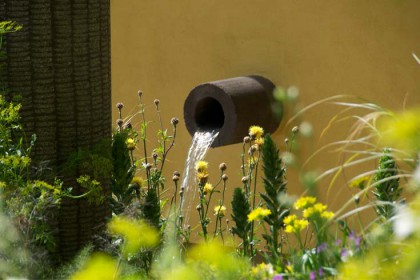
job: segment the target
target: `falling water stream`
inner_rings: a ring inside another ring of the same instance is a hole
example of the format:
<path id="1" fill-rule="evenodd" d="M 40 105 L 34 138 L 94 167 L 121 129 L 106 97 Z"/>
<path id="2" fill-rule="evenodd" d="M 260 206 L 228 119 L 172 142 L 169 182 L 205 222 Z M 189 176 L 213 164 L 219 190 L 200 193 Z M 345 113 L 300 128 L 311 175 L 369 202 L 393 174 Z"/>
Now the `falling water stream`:
<path id="1" fill-rule="evenodd" d="M 194 203 L 196 195 L 198 191 L 197 186 L 195 170 L 195 166 L 196 162 L 203 160 L 208 150 L 215 139 L 218 136 L 219 132 L 217 129 L 212 131 L 199 131 L 195 132 L 192 141 L 188 154 L 185 166 L 183 180 L 181 186 L 181 190 L 183 186 L 184 194 L 184 199 L 181 207 L 184 218 L 184 224 L 187 225 L 188 223 L 192 205 Z"/>

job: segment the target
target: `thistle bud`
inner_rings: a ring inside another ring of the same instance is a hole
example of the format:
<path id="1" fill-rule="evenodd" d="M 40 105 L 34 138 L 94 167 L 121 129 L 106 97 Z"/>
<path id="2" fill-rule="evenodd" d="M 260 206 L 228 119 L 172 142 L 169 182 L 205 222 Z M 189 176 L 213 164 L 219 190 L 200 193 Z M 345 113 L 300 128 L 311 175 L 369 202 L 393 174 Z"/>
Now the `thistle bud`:
<path id="1" fill-rule="evenodd" d="M 228 168 L 227 167 L 226 163 L 222 163 L 219 165 L 219 169 L 222 171 L 224 171 Z"/>
<path id="2" fill-rule="evenodd" d="M 117 102 L 116 107 L 120 110 L 124 107 L 123 103 L 118 103 Z"/>
<path id="3" fill-rule="evenodd" d="M 121 127 L 123 123 L 123 120 L 121 119 L 117 119 L 117 121 L 116 122 L 119 127 Z"/>
<path id="4" fill-rule="evenodd" d="M 154 153 L 153 151 L 152 156 L 155 161 L 158 157 L 158 154 L 155 152 Z"/>
<path id="5" fill-rule="evenodd" d="M 157 108 L 160 102 L 160 100 L 159 99 L 155 99 L 154 102 L 154 103 Z"/>
<path id="6" fill-rule="evenodd" d="M 171 119 L 171 122 L 173 126 L 175 126 L 179 123 L 179 119 L 174 117 L 174 118 Z"/>
<path id="7" fill-rule="evenodd" d="M 243 182 L 241 183 L 245 183 L 248 182 L 249 178 L 248 176 L 244 176 L 245 177 L 242 177 L 241 181 Z"/>
<path id="8" fill-rule="evenodd" d="M 223 174 L 222 176 L 222 180 L 225 181 L 227 181 L 228 177 L 226 174 Z"/>

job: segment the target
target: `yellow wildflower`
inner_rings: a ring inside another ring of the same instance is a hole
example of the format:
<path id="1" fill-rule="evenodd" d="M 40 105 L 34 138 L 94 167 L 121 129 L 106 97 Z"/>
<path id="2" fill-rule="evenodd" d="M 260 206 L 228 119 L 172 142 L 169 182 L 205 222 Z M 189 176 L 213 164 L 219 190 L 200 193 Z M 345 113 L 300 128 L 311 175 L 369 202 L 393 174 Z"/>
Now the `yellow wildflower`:
<path id="1" fill-rule="evenodd" d="M 363 177 L 358 177 L 351 181 L 349 186 L 351 187 L 349 188 L 360 188 L 358 189 L 363 190 L 366 186 L 366 185 L 369 181 L 370 180 L 370 176 L 361 176 Z"/>
<path id="2" fill-rule="evenodd" d="M 126 141 L 127 148 L 130 150 L 134 150 L 136 145 L 135 140 L 132 138 L 128 138 Z"/>
<path id="3" fill-rule="evenodd" d="M 299 210 L 303 210 L 310 207 L 314 205 L 316 201 L 316 199 L 315 197 L 311 197 L 307 196 L 309 197 L 302 197 L 297 200 L 294 204 L 295 209 Z"/>
<path id="4" fill-rule="evenodd" d="M 213 191 L 213 187 L 212 184 L 208 183 L 206 183 L 203 188 L 203 193 L 206 194 L 211 193 Z"/>
<path id="5" fill-rule="evenodd" d="M 195 168 L 198 173 L 206 173 L 208 168 L 208 162 L 204 161 L 199 161 L 195 164 Z"/>
<path id="6" fill-rule="evenodd" d="M 248 215 L 248 221 L 250 222 L 256 220 L 261 220 L 265 217 L 271 214 L 271 211 L 268 209 L 263 208 L 259 207 L 255 209 Z"/>
<path id="7" fill-rule="evenodd" d="M 333 217 L 334 213 L 329 211 L 325 211 L 327 207 L 327 206 L 321 203 L 317 203 L 311 207 L 308 208 L 303 211 L 303 216 L 308 219 L 316 219 L 318 218 L 329 219 Z"/>
<path id="8" fill-rule="evenodd" d="M 222 205 L 219 205 L 215 207 L 214 210 L 214 215 L 218 216 L 219 217 L 224 217 L 226 213 L 226 207 Z"/>
<path id="9" fill-rule="evenodd" d="M 136 177 L 132 177 L 134 178 L 132 179 L 130 184 L 135 185 L 137 185 L 138 188 L 140 188 L 144 185 L 144 181 L 141 177 L 135 176 Z"/>
<path id="10" fill-rule="evenodd" d="M 206 182 L 208 178 L 208 176 L 207 172 L 201 172 L 197 173 L 197 179 L 201 184 L 202 182 L 202 184 Z"/>
<path id="11" fill-rule="evenodd" d="M 89 260 L 82 269 L 73 274 L 70 278 L 72 280 L 78 280 L 101 279 L 116 279 L 118 275 L 115 274 L 118 270 L 118 265 L 116 260 L 107 255 L 100 253 L 95 253 Z"/>
<path id="12" fill-rule="evenodd" d="M 268 263 L 270 264 L 261 263 L 251 269 L 251 273 L 254 277 L 255 275 L 257 279 L 271 279 L 273 274 L 274 274 L 274 270 L 272 264 Z"/>
<path id="13" fill-rule="evenodd" d="M 249 135 L 250 137 L 255 139 L 260 138 L 261 138 L 264 132 L 263 128 L 262 128 L 259 126 L 251 126 L 249 129 Z"/>
<path id="14" fill-rule="evenodd" d="M 321 213 L 321 217 L 327 219 L 331 219 L 334 215 L 334 213 L 330 211 L 325 211 Z"/>
<path id="15" fill-rule="evenodd" d="M 307 220 L 303 219 L 297 219 L 297 216 L 295 215 L 288 215 L 284 220 L 284 224 L 286 225 L 285 230 L 285 232 L 290 233 L 298 233 L 302 230 L 306 228 L 309 224 L 309 223 Z"/>
<path id="16" fill-rule="evenodd" d="M 264 143 L 264 138 L 263 137 L 259 137 L 255 139 L 255 144 L 259 146 L 260 148 Z"/>
<path id="17" fill-rule="evenodd" d="M 132 220 L 127 218 L 116 216 L 108 223 L 108 229 L 110 233 L 124 237 L 124 241 L 123 252 L 126 255 L 138 252 L 140 250 L 143 248 L 152 248 L 156 246 L 159 242 L 159 235 L 156 229 L 141 221 Z"/>
<path id="18" fill-rule="evenodd" d="M 407 151 L 418 151 L 420 148 L 420 112 L 419 108 L 414 108 L 412 109 L 403 111 L 398 113 L 392 114 L 390 118 L 386 118 L 380 119 L 380 122 L 378 124 L 378 129 L 381 136 L 380 141 L 382 145 L 387 146 L 395 147 L 402 150 Z"/>

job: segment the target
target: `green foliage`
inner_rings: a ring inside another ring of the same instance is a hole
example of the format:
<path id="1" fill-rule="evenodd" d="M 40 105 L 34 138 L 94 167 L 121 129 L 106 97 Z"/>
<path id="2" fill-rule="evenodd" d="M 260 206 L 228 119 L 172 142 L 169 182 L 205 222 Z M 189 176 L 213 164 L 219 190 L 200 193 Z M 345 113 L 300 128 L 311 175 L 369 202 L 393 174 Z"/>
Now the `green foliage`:
<path id="1" fill-rule="evenodd" d="M 83 197 L 87 197 L 88 201 L 93 204 L 99 205 L 104 202 L 103 189 L 101 185 L 97 180 L 93 179 L 92 179 L 87 175 L 83 175 L 85 176 L 80 176 L 77 180 L 77 182 L 82 188 L 86 190 L 86 191 L 83 196 Z"/>
<path id="2" fill-rule="evenodd" d="M 235 188 L 231 204 L 232 206 L 232 218 L 234 221 L 236 226 L 232 227 L 232 232 L 239 237 L 242 241 L 242 254 L 246 256 L 250 254 L 249 251 L 249 244 L 251 224 L 248 221 L 248 216 L 251 211 L 249 203 L 242 189 L 240 188 Z"/>
<path id="3" fill-rule="evenodd" d="M 281 250 L 281 243 L 279 240 L 280 231 L 283 225 L 283 221 L 290 211 L 287 205 L 283 205 L 280 199 L 282 195 L 285 195 L 286 189 L 285 169 L 282 165 L 282 162 L 276 145 L 269 134 L 267 134 L 264 139 L 264 143 L 262 151 L 263 155 L 264 185 L 265 193 L 261 193 L 261 196 L 267 207 L 271 212 L 271 214 L 264 218 L 265 222 L 270 226 L 270 234 L 264 234 L 263 237 L 267 242 L 272 254 L 272 256 L 275 260 L 279 258 L 279 254 Z"/>
<path id="4" fill-rule="evenodd" d="M 111 188 L 112 192 L 116 199 L 111 204 L 115 206 L 119 204 L 126 205 L 134 198 L 135 193 L 133 189 L 129 189 L 129 185 L 134 177 L 135 170 L 135 166 L 131 162 L 129 151 L 126 142 L 128 138 L 128 131 L 126 130 L 115 132 L 113 136 L 112 148 L 111 152 L 112 154 L 113 168 L 112 175 Z M 113 212 L 120 213 L 123 209 L 114 207 Z"/>
<path id="5" fill-rule="evenodd" d="M 161 226 L 161 212 L 160 201 L 155 188 L 150 188 L 152 189 L 149 189 L 145 197 L 143 206 L 142 207 L 143 216 L 147 222 L 148 222 L 156 228 L 160 228 Z"/>
<path id="6" fill-rule="evenodd" d="M 377 214 L 388 220 L 394 213 L 395 204 L 400 197 L 402 190 L 399 183 L 398 173 L 398 169 L 395 160 L 391 155 L 391 151 L 388 149 L 384 149 L 383 154 L 379 161 L 379 165 L 376 173 L 374 179 L 375 190 L 373 193 L 379 202 L 377 206 Z"/>

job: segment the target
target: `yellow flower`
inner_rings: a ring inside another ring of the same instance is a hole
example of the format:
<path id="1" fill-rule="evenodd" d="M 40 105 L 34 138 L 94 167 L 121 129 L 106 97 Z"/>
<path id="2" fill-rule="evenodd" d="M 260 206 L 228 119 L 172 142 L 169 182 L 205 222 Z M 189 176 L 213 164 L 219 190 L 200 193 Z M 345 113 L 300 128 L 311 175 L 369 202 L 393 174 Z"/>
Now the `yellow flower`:
<path id="1" fill-rule="evenodd" d="M 321 213 L 321 217 L 327 219 L 331 219 L 334 215 L 334 213 L 330 211 L 325 211 Z"/>
<path id="2" fill-rule="evenodd" d="M 69 278 L 72 280 L 80 280 L 101 279 L 105 279 L 103 280 L 110 279 L 108 280 L 116 279 L 116 273 L 118 270 L 118 266 L 117 261 L 113 259 L 109 256 L 104 254 L 99 253 L 95 253 L 89 260 L 83 268 L 74 274 Z"/>
<path id="3" fill-rule="evenodd" d="M 208 177 L 208 176 L 207 172 L 200 172 L 198 173 L 197 174 L 197 178 L 200 183 L 205 183 L 207 181 Z"/>
<path id="4" fill-rule="evenodd" d="M 295 209 L 299 210 L 303 210 L 310 207 L 314 205 L 316 201 L 316 198 L 314 197 L 302 197 L 298 199 L 294 204 Z"/>
<path id="5" fill-rule="evenodd" d="M 132 138 L 128 138 L 126 141 L 127 148 L 130 150 L 134 150 L 136 145 L 135 140 Z"/>
<path id="6" fill-rule="evenodd" d="M 249 129 L 249 136 L 255 139 L 260 138 L 261 138 L 264 132 L 263 128 L 262 128 L 259 126 L 251 126 Z"/>
<path id="7" fill-rule="evenodd" d="M 138 252 L 141 248 L 152 248 L 159 244 L 159 234 L 156 229 L 150 226 L 144 222 L 116 216 L 108 224 L 108 229 L 110 233 L 124 237 L 124 243 L 123 252 L 127 257 L 129 253 L 130 254 Z"/>
<path id="8" fill-rule="evenodd" d="M 263 208 L 259 207 L 255 209 L 248 215 L 248 221 L 250 222 L 256 220 L 261 220 L 265 217 L 271 214 L 271 211 L 268 209 Z"/>
<path id="9" fill-rule="evenodd" d="M 206 183 L 203 188 L 203 193 L 206 194 L 211 193 L 213 189 L 213 188 L 212 184 L 208 183 Z"/>
<path id="10" fill-rule="evenodd" d="M 144 180 L 140 177 L 137 176 L 133 177 L 133 178 L 130 184 L 135 185 L 133 184 L 137 185 L 138 188 L 141 188 L 144 184 Z"/>
<path id="11" fill-rule="evenodd" d="M 378 129 L 381 136 L 380 141 L 384 146 L 388 146 L 395 147 L 399 149 L 412 151 L 412 150 L 417 151 L 420 149 L 420 112 L 419 108 L 414 108 L 412 109 L 403 111 L 403 112 L 392 114 L 390 118 L 385 118 L 381 119 L 378 125 Z"/>
<path id="12" fill-rule="evenodd" d="M 288 215 L 284 220 L 284 224 L 286 225 L 285 230 L 285 232 L 290 233 L 298 233 L 302 230 L 306 228 L 309 224 L 309 223 L 307 220 L 303 219 L 297 219 L 297 216 L 295 215 Z"/>
<path id="13" fill-rule="evenodd" d="M 317 203 L 311 207 L 308 208 L 303 211 L 303 216 L 308 219 L 318 219 L 316 218 L 328 219 L 332 218 L 334 215 L 334 213 L 329 211 L 325 211 L 327 207 L 327 206 L 321 203 Z"/>
<path id="14" fill-rule="evenodd" d="M 272 264 L 269 264 L 261 263 L 251 269 L 251 273 L 254 277 L 255 275 L 257 279 L 271 279 L 272 275 L 274 274 L 274 270 Z"/>
<path id="15" fill-rule="evenodd" d="M 255 139 L 255 144 L 259 146 L 260 148 L 264 143 L 264 138 L 263 137 L 259 137 Z"/>
<path id="16" fill-rule="evenodd" d="M 198 173 L 206 173 L 208 168 L 208 162 L 204 161 L 199 161 L 195 164 L 195 168 Z"/>
<path id="17" fill-rule="evenodd" d="M 222 205 L 219 205 L 215 207 L 214 210 L 214 215 L 218 216 L 219 217 L 224 217 L 226 213 L 226 207 Z"/>
<path id="18" fill-rule="evenodd" d="M 369 181 L 370 180 L 370 176 L 361 176 L 363 177 L 358 177 L 351 181 L 350 183 L 350 187 L 353 188 L 360 188 L 358 189 L 363 190 L 366 186 L 366 185 Z"/>

